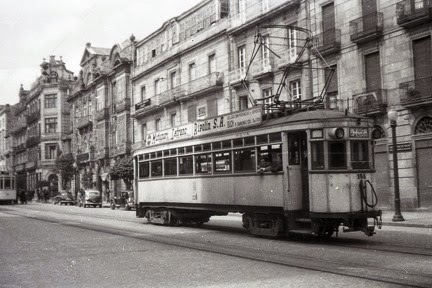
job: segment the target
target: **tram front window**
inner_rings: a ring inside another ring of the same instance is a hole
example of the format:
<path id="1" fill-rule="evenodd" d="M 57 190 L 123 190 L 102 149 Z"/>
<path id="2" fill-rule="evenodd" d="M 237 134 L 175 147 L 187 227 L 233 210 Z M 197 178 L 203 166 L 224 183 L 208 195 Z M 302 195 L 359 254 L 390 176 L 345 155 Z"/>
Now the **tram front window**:
<path id="1" fill-rule="evenodd" d="M 351 165 L 353 169 L 369 169 L 369 160 L 368 145 L 368 141 L 351 141 Z"/>
<path id="2" fill-rule="evenodd" d="M 328 146 L 329 156 L 329 168 L 332 169 L 346 169 L 346 151 L 345 142 L 329 142 Z"/>
<path id="3" fill-rule="evenodd" d="M 319 142 L 313 142 L 311 143 L 312 169 L 317 170 L 324 169 L 324 146 L 322 141 L 317 141 Z"/>

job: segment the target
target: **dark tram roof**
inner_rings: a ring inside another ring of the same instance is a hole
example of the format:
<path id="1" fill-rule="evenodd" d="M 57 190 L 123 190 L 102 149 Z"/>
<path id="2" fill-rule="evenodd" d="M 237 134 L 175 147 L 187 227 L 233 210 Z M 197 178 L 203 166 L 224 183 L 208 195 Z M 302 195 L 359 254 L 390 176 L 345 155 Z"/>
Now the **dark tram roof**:
<path id="1" fill-rule="evenodd" d="M 346 113 L 334 110 L 318 109 L 320 110 L 306 111 L 300 112 L 290 115 L 286 116 L 282 116 L 266 120 L 264 118 L 262 126 L 270 126 L 285 123 L 289 123 L 307 121 L 324 120 L 322 119 L 331 120 L 329 119 L 350 118 L 354 119 L 363 118 L 367 118 L 365 117 L 350 113 Z"/>

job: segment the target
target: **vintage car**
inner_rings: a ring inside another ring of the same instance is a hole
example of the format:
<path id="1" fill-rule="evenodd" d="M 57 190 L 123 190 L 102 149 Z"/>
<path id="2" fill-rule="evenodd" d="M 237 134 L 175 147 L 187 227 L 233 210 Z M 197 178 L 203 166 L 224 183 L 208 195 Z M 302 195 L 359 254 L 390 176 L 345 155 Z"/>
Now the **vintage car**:
<path id="1" fill-rule="evenodd" d="M 52 199 L 54 205 L 58 204 L 60 205 L 64 204 L 65 205 L 75 205 L 75 200 L 71 192 L 67 191 L 60 191 L 59 194 Z"/>
<path id="2" fill-rule="evenodd" d="M 102 200 L 101 193 L 99 190 L 93 189 L 86 189 L 80 191 L 80 195 L 78 199 L 78 206 L 86 208 L 87 206 L 91 206 L 95 207 L 98 206 L 102 209 Z"/>
<path id="3" fill-rule="evenodd" d="M 134 198 L 133 191 L 123 191 L 118 195 L 116 195 L 110 199 L 110 207 L 113 211 L 117 208 L 123 207 L 127 210 L 132 210 L 130 209 L 135 208 Z"/>

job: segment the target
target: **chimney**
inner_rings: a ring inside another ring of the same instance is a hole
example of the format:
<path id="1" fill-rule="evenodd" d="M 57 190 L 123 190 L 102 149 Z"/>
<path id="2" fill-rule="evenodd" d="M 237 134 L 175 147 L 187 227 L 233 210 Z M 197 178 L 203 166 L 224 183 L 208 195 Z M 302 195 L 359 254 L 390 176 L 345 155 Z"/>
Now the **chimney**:
<path id="1" fill-rule="evenodd" d="M 50 58 L 50 64 L 55 64 L 55 55 L 51 55 Z"/>

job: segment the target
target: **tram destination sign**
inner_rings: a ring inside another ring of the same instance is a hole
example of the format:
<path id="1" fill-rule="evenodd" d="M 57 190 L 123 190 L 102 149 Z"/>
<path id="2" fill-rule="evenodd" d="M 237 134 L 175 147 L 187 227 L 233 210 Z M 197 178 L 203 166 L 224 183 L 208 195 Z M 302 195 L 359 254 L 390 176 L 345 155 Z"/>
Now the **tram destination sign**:
<path id="1" fill-rule="evenodd" d="M 262 120 L 262 108 L 260 107 L 253 108 L 219 116 L 198 121 L 185 125 L 149 134 L 146 138 L 146 145 L 150 146 L 183 139 L 188 139 L 214 133 L 248 127 L 261 124 Z"/>
<path id="2" fill-rule="evenodd" d="M 361 128 L 353 127 L 349 129 L 349 137 L 352 138 L 369 138 L 368 128 Z"/>

